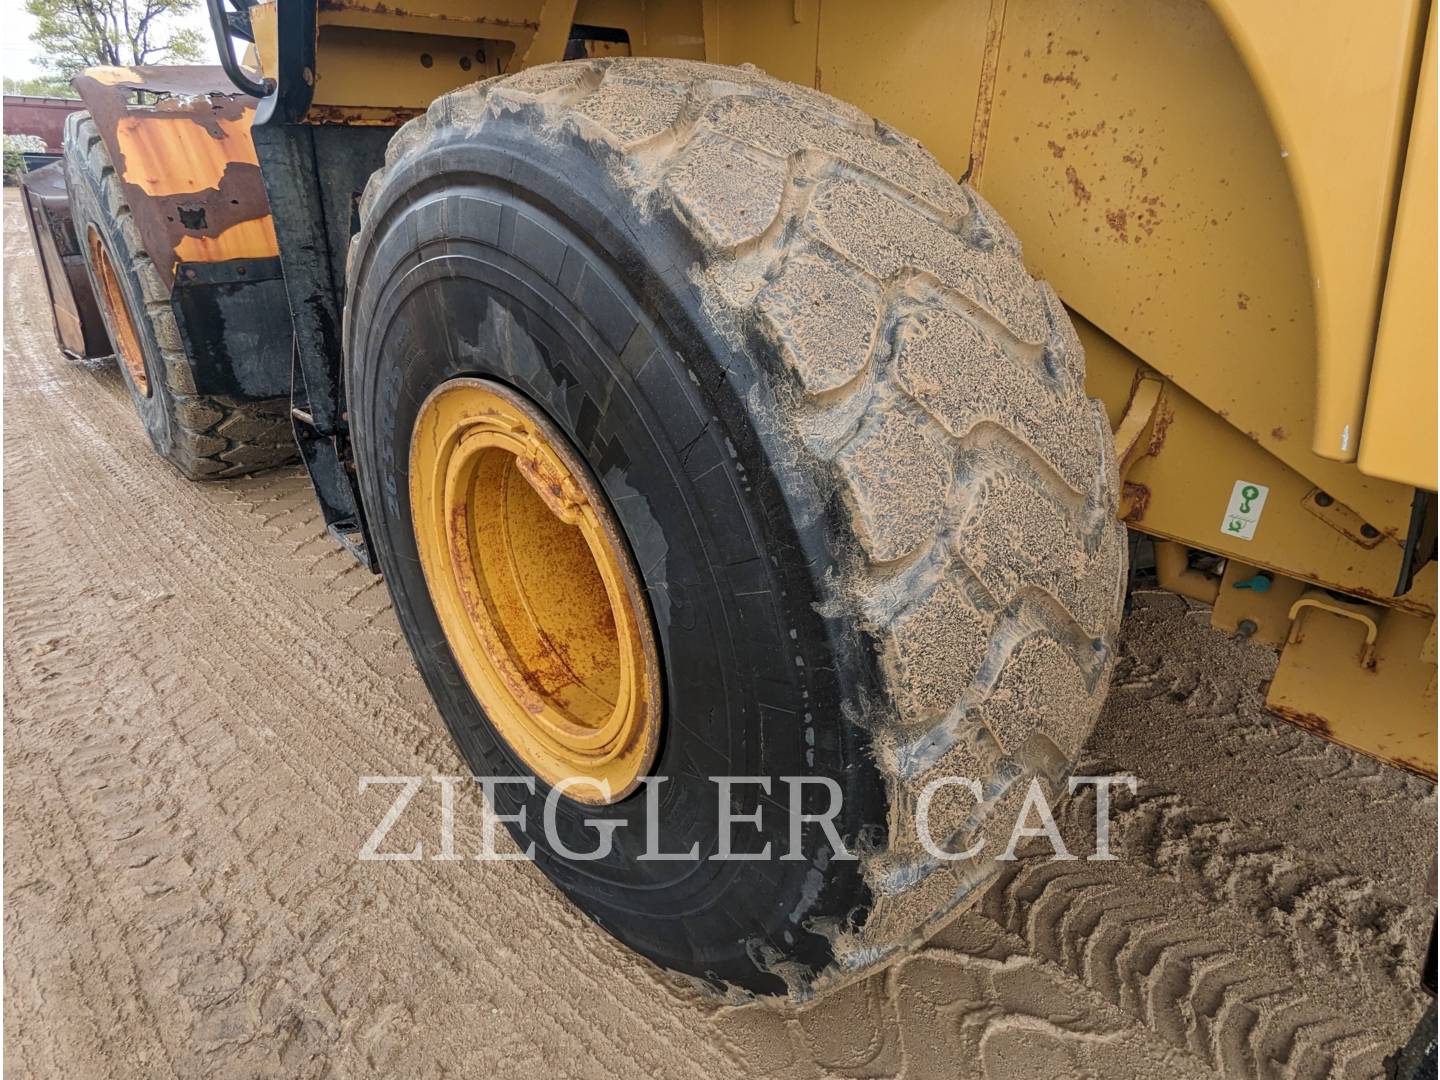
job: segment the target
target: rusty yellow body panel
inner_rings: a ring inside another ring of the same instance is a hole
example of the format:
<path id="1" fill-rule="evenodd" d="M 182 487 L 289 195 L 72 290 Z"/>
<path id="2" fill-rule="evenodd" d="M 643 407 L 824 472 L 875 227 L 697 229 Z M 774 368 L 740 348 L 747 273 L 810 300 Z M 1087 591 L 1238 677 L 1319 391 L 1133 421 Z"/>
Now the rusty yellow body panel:
<path id="1" fill-rule="evenodd" d="M 1433 613 L 1435 596 L 1392 597 L 1401 565 L 1405 535 L 1403 528 L 1368 537 L 1360 535 L 1365 521 L 1336 497 L 1326 508 L 1313 505 L 1317 484 L 1274 456 L 1173 383 L 1165 383 L 1159 436 L 1148 439 L 1144 452 L 1124 463 L 1123 514 L 1131 527 L 1329 588 Z M 1149 368 L 1112 339 L 1081 318 L 1076 326 L 1086 350 L 1088 390 L 1105 402 L 1112 426 L 1119 429 L 1137 380 L 1148 379 Z M 1261 519 L 1250 540 L 1223 530 L 1226 509 L 1236 481 L 1259 484 L 1270 489 Z"/>
<path id="2" fill-rule="evenodd" d="M 465 0 L 433 0 L 405 9 L 366 0 L 326 0 L 317 12 L 315 91 L 307 120 L 316 123 L 391 125 L 422 112 L 438 95 L 477 79 L 563 59 L 571 24 L 593 25 L 626 30 L 631 44 L 626 53 L 700 59 L 704 54 L 699 3 L 648 3 L 634 0 L 506 0 L 478 5 Z M 276 71 L 274 2 L 257 5 L 251 12 L 261 70 L 270 75 Z"/>
<path id="3" fill-rule="evenodd" d="M 1437 105 L 1436 12 L 1433 8 L 1408 149 L 1376 351 L 1370 380 L 1358 465 L 1367 474 L 1432 490 L 1437 486 L 1437 426 L 1435 409 L 1417 408 L 1417 403 L 1434 402 L 1437 396 L 1437 268 Z"/>
<path id="4" fill-rule="evenodd" d="M 1383 4 L 1315 3 L 1304 5 L 1303 16 L 1287 4 L 1216 0 L 1214 7 L 1247 65 L 1277 134 L 1300 213 L 1316 300 L 1315 393 L 1310 442 L 1315 453 L 1339 461 L 1355 461 L 1359 450 L 1364 404 L 1398 184 L 1398 168 L 1409 127 L 1408 105 L 1414 93 L 1427 4 L 1416 0 Z M 1343 65 L 1317 62 L 1317 58 L 1343 56 Z"/>
<path id="5" fill-rule="evenodd" d="M 1419 619 L 1399 611 L 1361 603 L 1346 603 L 1327 594 L 1305 592 L 1290 605 L 1290 631 L 1265 702 L 1272 711 L 1318 734 L 1434 780 L 1436 776 L 1436 672 L 1434 619 Z"/>
<path id="6" fill-rule="evenodd" d="M 267 216 L 237 223 L 215 235 L 188 235 L 181 238 L 173 251 L 177 263 L 195 263 L 218 262 L 235 259 L 256 259 L 278 256 L 278 246 L 273 219 Z"/>
<path id="7" fill-rule="evenodd" d="M 1312 248 L 1283 149 L 1271 127 L 1264 99 L 1220 20 L 1203 4 L 1089 3 L 1063 6 L 1013 1 L 1007 4 L 1003 45 L 980 188 L 1020 234 L 1031 266 L 1052 281 L 1068 305 L 1279 459 L 1346 503 L 1381 529 L 1405 529 L 1411 495 L 1313 453 L 1320 307 L 1350 304 L 1356 297 L 1317 293 L 1307 252 Z M 1365 287 L 1365 307 L 1373 320 L 1380 285 L 1377 270 Z M 1340 172 L 1353 165 L 1348 154 L 1318 166 Z M 1354 354 L 1368 361 L 1369 340 Z"/>
<path id="8" fill-rule="evenodd" d="M 1366 603 L 1316 588 L 1308 583 L 1230 558 L 1215 588 L 1211 620 L 1215 627 L 1280 649 L 1280 661 L 1267 692 L 1266 705 L 1279 715 L 1315 733 L 1431 779 L 1437 776 L 1435 613 Z M 1422 573 L 1412 592 L 1434 598 L 1436 565 L 1431 562 Z M 1168 582 L 1160 572 L 1161 585 L 1196 597 L 1186 581 Z M 1157 570 L 1162 549 L 1184 548 L 1181 544 L 1157 544 Z"/>
<path id="9" fill-rule="evenodd" d="M 166 284 L 172 284 L 179 264 L 278 257 L 279 250 L 251 134 L 256 102 L 229 87 L 218 68 L 178 66 L 174 67 L 91 68 L 73 80 L 100 131 L 148 253 Z"/>
<path id="10" fill-rule="evenodd" d="M 324 48 L 330 74 L 317 81 L 312 113 L 325 122 L 391 124 L 422 112 L 432 100 L 449 90 L 466 70 L 487 75 L 499 74 L 513 57 L 514 43 L 490 38 L 458 38 L 435 35 L 380 36 L 378 41 L 364 28 L 340 25 L 323 26 L 319 44 Z M 397 105 L 379 108 L 365 103 L 393 98 Z M 382 90 L 384 96 L 377 98 L 376 89 L 393 80 L 396 88 Z M 460 62 L 469 61 L 472 66 L 463 70 Z"/>
<path id="11" fill-rule="evenodd" d="M 1128 524 L 1163 541 L 1164 578 L 1215 602 L 1216 625 L 1242 627 L 1285 649 L 1280 709 L 1298 718 L 1350 700 L 1328 689 L 1347 669 L 1332 663 L 1319 703 L 1296 688 L 1336 638 L 1326 621 L 1346 617 L 1306 605 L 1303 632 L 1293 635 L 1292 604 L 1313 587 L 1344 593 L 1381 612 L 1377 663 L 1355 677 L 1377 710 L 1397 716 L 1416 701 L 1409 661 L 1394 659 L 1436 612 L 1434 563 L 1414 543 L 1416 488 L 1435 489 L 1435 161 L 1434 20 L 1427 0 L 1365 6 L 1346 0 L 1170 0 L 929 0 L 878 11 L 866 0 L 427 0 L 403 10 L 364 0 L 325 0 L 318 15 L 315 96 L 306 123 L 395 123 L 443 91 L 487 75 L 560 59 L 575 25 L 624 30 L 626 52 L 756 65 L 779 77 L 822 89 L 921 139 L 956 178 L 968 178 L 1020 235 L 1029 267 L 1052 284 L 1075 316 L 1089 357 L 1089 387 L 1107 406 L 1125 471 L 1123 510 Z M 1338 739 L 1434 774 L 1411 721 L 1366 742 L 1359 712 L 1332 725 Z M 1265 492 L 1263 513 L 1246 529 L 1225 528 L 1231 498 L 1252 486 Z M 1188 566 L 1191 548 L 1222 557 L 1212 577 Z M 1268 591 L 1235 587 L 1263 573 L 1274 580 Z M 265 59 L 264 15 L 257 16 L 257 39 Z"/>
<path id="12" fill-rule="evenodd" d="M 116 124 L 116 136 L 123 161 L 122 177 L 151 195 L 172 195 L 218 187 L 231 161 L 258 166 L 250 133 L 253 108 L 234 119 L 218 118 L 212 127 L 199 126 L 189 115 L 126 115 Z"/>

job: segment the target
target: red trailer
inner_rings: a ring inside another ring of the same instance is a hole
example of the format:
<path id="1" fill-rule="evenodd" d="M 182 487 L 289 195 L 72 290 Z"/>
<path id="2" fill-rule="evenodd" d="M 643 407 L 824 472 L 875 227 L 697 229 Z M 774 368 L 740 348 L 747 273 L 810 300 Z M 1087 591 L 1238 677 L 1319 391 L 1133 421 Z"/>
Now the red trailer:
<path id="1" fill-rule="evenodd" d="M 78 99 L 13 95 L 5 95 L 3 99 L 3 133 L 9 135 L 34 135 L 43 139 L 47 153 L 59 155 L 62 151 L 65 119 L 70 113 L 84 109 L 84 103 Z"/>

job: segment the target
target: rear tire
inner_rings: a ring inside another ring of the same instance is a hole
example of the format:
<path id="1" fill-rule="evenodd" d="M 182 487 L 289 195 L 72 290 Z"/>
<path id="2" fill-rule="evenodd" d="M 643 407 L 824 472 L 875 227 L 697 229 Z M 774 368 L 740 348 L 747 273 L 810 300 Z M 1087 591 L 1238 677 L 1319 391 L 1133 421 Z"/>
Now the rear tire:
<path id="1" fill-rule="evenodd" d="M 718 823 L 699 795 L 707 775 L 821 776 L 834 780 L 845 797 L 838 830 L 859 861 L 828 860 L 806 825 L 804 860 L 690 865 L 641 861 L 619 828 L 612 859 L 576 865 L 549 849 L 539 827 L 544 797 L 499 797 L 501 812 L 527 811 L 520 844 L 536 843 L 539 866 L 595 921 L 657 963 L 723 987 L 803 998 L 891 957 L 978 894 L 1001 847 L 1032 775 L 1059 782 L 1089 731 L 1103 699 L 1124 594 L 1125 558 L 1108 424 L 1099 405 L 1085 398 L 1081 347 L 1055 293 L 1026 274 L 1015 238 L 973 190 L 956 184 L 919 145 L 826 95 L 745 70 L 658 59 L 552 64 L 450 93 L 398 132 L 362 200 L 362 227 L 350 250 L 346 319 L 348 395 L 360 482 L 378 556 L 411 648 L 467 763 L 478 776 L 525 772 L 476 704 L 440 630 L 415 551 L 407 462 L 417 409 L 438 384 L 464 376 L 503 381 L 539 405 L 593 470 L 627 539 L 654 611 L 666 695 L 664 739 L 652 774 L 668 777 L 660 850 L 715 849 Z M 930 808 L 930 832 L 960 850 L 989 835 L 983 857 L 949 862 L 926 853 L 914 832 L 915 801 L 927 782 L 946 773 L 979 779 L 982 802 L 947 787 Z M 585 816 L 640 820 L 643 792 L 599 812 L 561 800 L 574 827 Z M 784 794 L 774 795 L 764 837 L 785 848 Z"/>
<path id="2" fill-rule="evenodd" d="M 144 249 L 100 133 L 88 113 L 74 113 L 67 118 L 64 150 L 65 172 L 75 228 L 101 312 L 133 403 L 154 448 L 190 480 L 241 476 L 298 459 L 286 398 L 251 401 L 196 393 L 190 366 L 170 304 L 170 296 Z"/>

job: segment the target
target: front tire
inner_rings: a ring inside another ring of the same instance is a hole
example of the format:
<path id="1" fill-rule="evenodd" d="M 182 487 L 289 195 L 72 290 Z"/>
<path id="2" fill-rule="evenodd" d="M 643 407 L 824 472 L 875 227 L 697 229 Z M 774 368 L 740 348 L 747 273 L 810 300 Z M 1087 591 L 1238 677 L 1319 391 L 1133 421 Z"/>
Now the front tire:
<path id="1" fill-rule="evenodd" d="M 603 810 L 562 800 L 562 825 L 579 847 L 585 816 L 624 819 L 608 860 L 574 864 L 550 848 L 541 829 L 544 791 L 497 794 L 501 813 L 528 812 L 516 840 L 536 843 L 539 866 L 595 921 L 658 964 L 725 987 L 802 997 L 884 960 L 969 899 L 991 874 L 995 842 L 980 859 L 938 860 L 915 837 L 914 806 L 927 782 L 947 772 L 980 780 L 983 799 L 935 798 L 930 832 L 959 851 L 1004 818 L 1036 774 L 1061 778 L 1093 723 L 1103 696 L 1123 596 L 1124 552 L 1105 414 L 1083 394 L 1083 355 L 1059 300 L 1024 271 L 1015 239 L 976 193 L 955 184 L 917 144 L 823 95 L 745 70 L 650 59 L 553 64 L 451 93 L 398 133 L 362 201 L 362 228 L 351 248 L 346 316 L 348 394 L 360 481 L 377 552 L 410 646 L 460 750 L 477 776 L 529 772 L 486 716 L 452 651 L 421 570 L 410 501 L 410 447 L 421 403 L 447 382 L 477 378 L 505 384 L 541 408 L 595 475 L 634 559 L 653 618 L 664 685 L 664 725 L 652 775 L 663 776 L 660 851 L 717 850 L 716 776 L 816 777 L 832 781 L 843 798 L 835 824 L 856 862 L 830 858 L 821 827 L 805 825 L 800 860 L 646 862 L 643 790 Z M 775 793 L 754 846 L 788 847 L 783 793 Z M 738 789 L 737 815 L 761 806 L 754 787 Z M 825 790 L 814 787 L 802 810 L 823 811 Z"/>

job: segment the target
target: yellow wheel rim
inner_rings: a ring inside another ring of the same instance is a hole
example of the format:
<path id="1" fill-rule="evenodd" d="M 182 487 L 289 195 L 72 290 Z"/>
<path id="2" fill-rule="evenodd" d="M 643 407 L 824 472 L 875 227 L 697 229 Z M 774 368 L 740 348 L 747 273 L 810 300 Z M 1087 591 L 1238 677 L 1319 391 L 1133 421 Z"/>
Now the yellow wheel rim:
<path id="1" fill-rule="evenodd" d="M 101 296 L 115 339 L 113 344 L 122 362 L 130 374 L 132 381 L 142 396 L 150 397 L 150 390 L 140 341 L 126 305 L 118 277 L 107 250 L 96 228 L 92 225 L 88 228 L 87 239 L 91 254 L 91 261 L 99 280 Z"/>
<path id="2" fill-rule="evenodd" d="M 636 571 L 604 495 L 564 436 L 524 396 L 488 380 L 461 378 L 444 383 L 428 397 L 419 414 L 410 449 L 410 494 L 416 539 L 428 590 L 453 655 L 494 727 L 533 772 L 551 786 L 569 777 L 585 781 L 566 788 L 567 796 L 589 804 L 613 803 L 633 791 L 653 762 L 662 725 L 659 668 L 650 614 Z"/>

